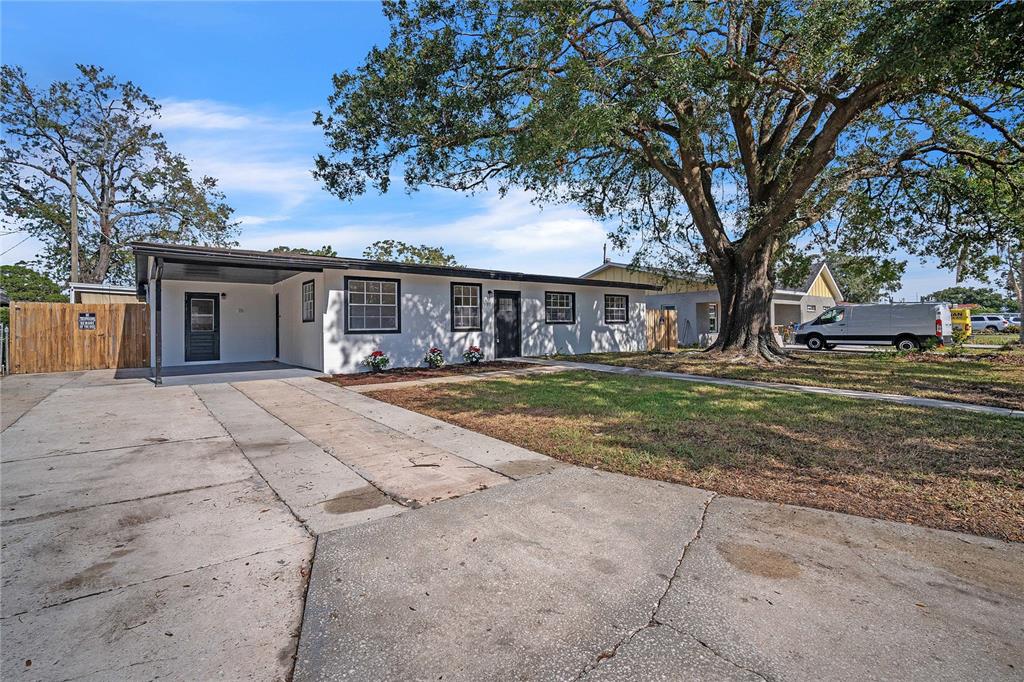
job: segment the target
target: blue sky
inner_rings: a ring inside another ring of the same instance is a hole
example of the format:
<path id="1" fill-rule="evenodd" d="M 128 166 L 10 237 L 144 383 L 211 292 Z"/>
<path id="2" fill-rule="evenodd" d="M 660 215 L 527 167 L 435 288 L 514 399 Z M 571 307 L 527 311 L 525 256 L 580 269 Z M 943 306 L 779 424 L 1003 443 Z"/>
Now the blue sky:
<path id="1" fill-rule="evenodd" d="M 466 265 L 575 276 L 599 264 L 607 229 L 572 206 L 535 207 L 524 193 L 513 193 L 503 199 L 489 193 L 468 197 L 444 190 L 424 190 L 409 196 L 400 190 L 381 197 L 372 194 L 344 203 L 323 190 L 310 174 L 314 156 L 325 149 L 323 138 L 311 122 L 314 110 L 325 108 L 333 73 L 357 66 L 369 49 L 387 39 L 387 26 L 375 2 L 253 3 L 157 2 L 2 3 L 2 62 L 23 66 L 36 86 L 73 77 L 75 62 L 100 65 L 119 78 L 132 80 L 164 105 L 161 128 L 173 149 L 187 157 L 195 170 L 218 178 L 242 225 L 239 241 L 243 247 L 261 249 L 282 245 L 315 247 L 331 243 L 341 254 L 358 256 L 371 241 L 388 238 L 443 246 Z M 953 275 L 911 258 L 901 295 L 909 299 L 953 283 Z M 33 257 L 36 246 L 29 240 L 0 258 L 5 263 Z M 5 236 L 0 251 L 10 249 L 21 236 Z M 613 253 L 615 260 L 628 260 L 631 254 Z"/>

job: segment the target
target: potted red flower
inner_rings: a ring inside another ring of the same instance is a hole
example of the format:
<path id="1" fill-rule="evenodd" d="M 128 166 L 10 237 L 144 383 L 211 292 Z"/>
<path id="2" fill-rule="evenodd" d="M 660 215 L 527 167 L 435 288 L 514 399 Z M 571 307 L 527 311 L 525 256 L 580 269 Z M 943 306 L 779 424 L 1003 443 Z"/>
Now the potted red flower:
<path id="1" fill-rule="evenodd" d="M 482 360 L 484 356 L 481 350 L 478 346 L 470 346 L 468 350 L 463 353 L 463 357 L 466 362 L 470 364 L 477 364 Z"/>
<path id="2" fill-rule="evenodd" d="M 363 360 L 363 364 L 370 368 L 373 372 L 379 372 L 385 370 L 390 364 L 390 359 L 384 352 L 378 349 L 373 352 Z"/>
<path id="3" fill-rule="evenodd" d="M 428 367 L 436 369 L 442 367 L 445 363 L 442 351 L 438 348 L 432 346 L 425 355 L 424 360 Z"/>

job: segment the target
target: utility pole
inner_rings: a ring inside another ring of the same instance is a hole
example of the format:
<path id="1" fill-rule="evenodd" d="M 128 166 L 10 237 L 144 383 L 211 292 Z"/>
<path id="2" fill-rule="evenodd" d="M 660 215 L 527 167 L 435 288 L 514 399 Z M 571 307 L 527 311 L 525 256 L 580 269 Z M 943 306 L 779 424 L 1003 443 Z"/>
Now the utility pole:
<path id="1" fill-rule="evenodd" d="M 77 200 L 77 161 L 71 161 L 71 168 L 70 227 L 70 282 L 79 282 L 79 254 Z"/>

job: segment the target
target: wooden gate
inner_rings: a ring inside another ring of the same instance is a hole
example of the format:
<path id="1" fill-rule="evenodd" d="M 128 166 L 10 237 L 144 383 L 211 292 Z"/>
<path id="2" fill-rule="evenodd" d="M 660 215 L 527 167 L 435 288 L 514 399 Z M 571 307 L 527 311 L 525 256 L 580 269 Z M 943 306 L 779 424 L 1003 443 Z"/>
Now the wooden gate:
<path id="1" fill-rule="evenodd" d="M 678 345 L 678 319 L 676 310 L 667 310 L 647 309 L 647 350 L 671 351 L 676 349 Z"/>
<path id="2" fill-rule="evenodd" d="M 114 368 L 148 367 L 149 363 L 149 322 L 148 305 L 144 303 L 109 303 L 87 304 L 57 303 L 10 303 L 10 373 L 54 372 Z"/>

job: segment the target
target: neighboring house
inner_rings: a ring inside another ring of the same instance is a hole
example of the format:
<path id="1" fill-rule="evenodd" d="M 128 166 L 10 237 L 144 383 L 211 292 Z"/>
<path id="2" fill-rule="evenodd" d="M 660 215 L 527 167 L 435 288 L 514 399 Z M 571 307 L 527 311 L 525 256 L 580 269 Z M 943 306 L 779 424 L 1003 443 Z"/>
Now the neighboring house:
<path id="1" fill-rule="evenodd" d="M 359 372 L 364 358 L 378 348 L 389 355 L 394 366 L 417 366 L 432 345 L 441 349 L 448 362 L 459 362 L 469 346 L 479 346 L 486 358 L 600 351 L 634 351 L 646 349 L 645 295 L 661 288 L 656 284 L 616 282 L 488 270 L 190 246 L 133 243 L 138 290 L 152 306 L 153 361 L 155 366 L 273 360 L 330 373 Z"/>
<path id="2" fill-rule="evenodd" d="M 608 261 L 581 276 L 634 284 L 653 284 L 662 286 L 662 292 L 648 292 L 646 299 L 647 307 L 651 309 L 673 309 L 677 311 L 679 344 L 683 346 L 694 345 L 705 346 L 713 342 L 717 336 L 721 305 L 717 289 L 713 282 L 694 281 L 671 271 Z M 843 300 L 842 294 L 827 264 L 822 260 L 814 265 L 804 283 L 796 289 L 776 289 L 772 298 L 771 324 L 781 326 L 805 322 L 815 318 L 825 310 Z"/>
<path id="3" fill-rule="evenodd" d="M 94 304 L 107 303 L 134 303 L 139 301 L 136 288 L 131 286 L 121 286 L 106 284 L 96 284 L 71 282 L 69 286 L 69 302 L 74 303 Z"/>

